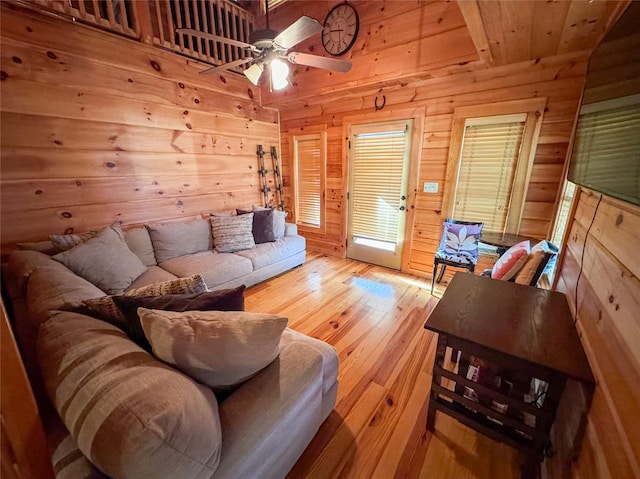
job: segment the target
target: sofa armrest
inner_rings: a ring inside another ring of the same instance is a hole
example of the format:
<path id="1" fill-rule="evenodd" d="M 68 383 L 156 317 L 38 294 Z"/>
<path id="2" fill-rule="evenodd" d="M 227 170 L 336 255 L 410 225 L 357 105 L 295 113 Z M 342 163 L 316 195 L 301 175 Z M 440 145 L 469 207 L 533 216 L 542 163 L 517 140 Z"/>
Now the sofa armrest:
<path id="1" fill-rule="evenodd" d="M 285 477 L 316 433 L 323 420 L 322 411 L 322 355 L 311 346 L 301 343 L 292 343 L 282 349 L 278 358 L 255 376 L 246 382 L 219 406 L 223 440 L 221 462 L 212 478 L 248 478 Z"/>
<path id="2" fill-rule="evenodd" d="M 298 235 L 298 228 L 296 224 L 290 223 L 285 223 L 285 236 L 293 236 Z"/>

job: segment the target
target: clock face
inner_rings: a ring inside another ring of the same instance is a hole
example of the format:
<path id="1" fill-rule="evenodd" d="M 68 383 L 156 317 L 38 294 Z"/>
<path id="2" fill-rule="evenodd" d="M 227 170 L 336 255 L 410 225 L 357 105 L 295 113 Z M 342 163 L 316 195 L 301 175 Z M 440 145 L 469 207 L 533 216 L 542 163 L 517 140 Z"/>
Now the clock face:
<path id="1" fill-rule="evenodd" d="M 356 11 L 353 6 L 347 3 L 342 3 L 333 7 L 328 14 L 324 22 L 322 34 L 322 42 L 324 47 L 327 52 L 335 56 L 341 55 L 345 53 L 351 48 L 355 41 L 359 30 L 359 19 Z"/>

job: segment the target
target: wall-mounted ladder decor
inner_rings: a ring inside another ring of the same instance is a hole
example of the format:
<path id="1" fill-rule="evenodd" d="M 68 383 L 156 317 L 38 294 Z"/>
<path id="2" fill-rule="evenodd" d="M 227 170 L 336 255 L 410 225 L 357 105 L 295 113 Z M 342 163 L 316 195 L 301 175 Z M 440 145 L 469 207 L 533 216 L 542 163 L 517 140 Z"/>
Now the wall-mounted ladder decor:
<path id="1" fill-rule="evenodd" d="M 263 194 L 264 202 L 265 207 L 273 206 L 280 210 L 285 210 L 284 196 L 281 167 L 275 146 L 271 146 L 270 151 L 265 151 L 262 145 L 258 145 L 257 149 L 257 153 L 259 164 L 259 170 L 261 181 L 261 190 Z M 269 193 L 274 192 L 274 200 L 273 205 L 269 205 Z M 270 157 L 270 168 L 266 168 L 265 156 Z"/>

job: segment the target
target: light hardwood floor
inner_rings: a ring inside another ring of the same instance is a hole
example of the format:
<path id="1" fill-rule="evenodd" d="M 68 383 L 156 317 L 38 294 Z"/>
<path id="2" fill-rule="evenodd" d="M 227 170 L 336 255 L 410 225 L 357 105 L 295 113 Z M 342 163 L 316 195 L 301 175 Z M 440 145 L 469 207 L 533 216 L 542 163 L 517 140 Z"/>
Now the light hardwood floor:
<path id="1" fill-rule="evenodd" d="M 438 413 L 435 434 L 425 431 L 426 410 L 437 336 L 423 328 L 427 316 L 437 303 L 437 298 L 431 297 L 429 280 L 398 273 L 391 270 L 355 261 L 309 253 L 307 262 L 301 267 L 249 289 L 246 294 L 246 310 L 286 314 L 291 328 L 330 343 L 337 349 L 340 360 L 338 397 L 336 407 L 289 475 L 290 478 L 426 478 L 443 479 L 486 478 L 497 479 L 518 477 L 521 457 L 515 450 L 476 433 L 453 419 Z M 444 287 L 438 286 L 435 294 L 440 297 Z"/>

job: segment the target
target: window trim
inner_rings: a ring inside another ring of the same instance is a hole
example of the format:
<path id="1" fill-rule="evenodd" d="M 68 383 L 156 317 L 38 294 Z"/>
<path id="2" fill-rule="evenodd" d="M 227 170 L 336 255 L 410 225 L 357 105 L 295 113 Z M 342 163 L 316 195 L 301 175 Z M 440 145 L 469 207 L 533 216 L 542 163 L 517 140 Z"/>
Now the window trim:
<path id="1" fill-rule="evenodd" d="M 547 97 L 455 108 L 453 116 L 449 154 L 447 163 L 442 211 L 443 218 L 452 217 L 461 154 L 466 122 L 475 118 L 480 118 L 522 114 L 526 114 L 525 122 L 520 153 L 514 179 L 511 203 L 505 226 L 505 232 L 518 234 L 526 200 L 526 196 L 533 165 Z"/>
<path id="2" fill-rule="evenodd" d="M 326 231 L 326 204 L 325 200 L 326 194 L 327 137 L 326 126 L 310 129 L 305 129 L 304 132 L 297 130 L 289 132 L 289 149 L 292 167 L 292 195 L 293 193 L 292 210 L 293 222 L 297 225 L 300 232 L 306 232 L 324 235 Z M 309 224 L 299 223 L 298 206 L 298 167 L 297 140 L 316 138 L 320 139 L 320 159 L 321 163 L 320 170 L 320 226 L 317 227 Z"/>

